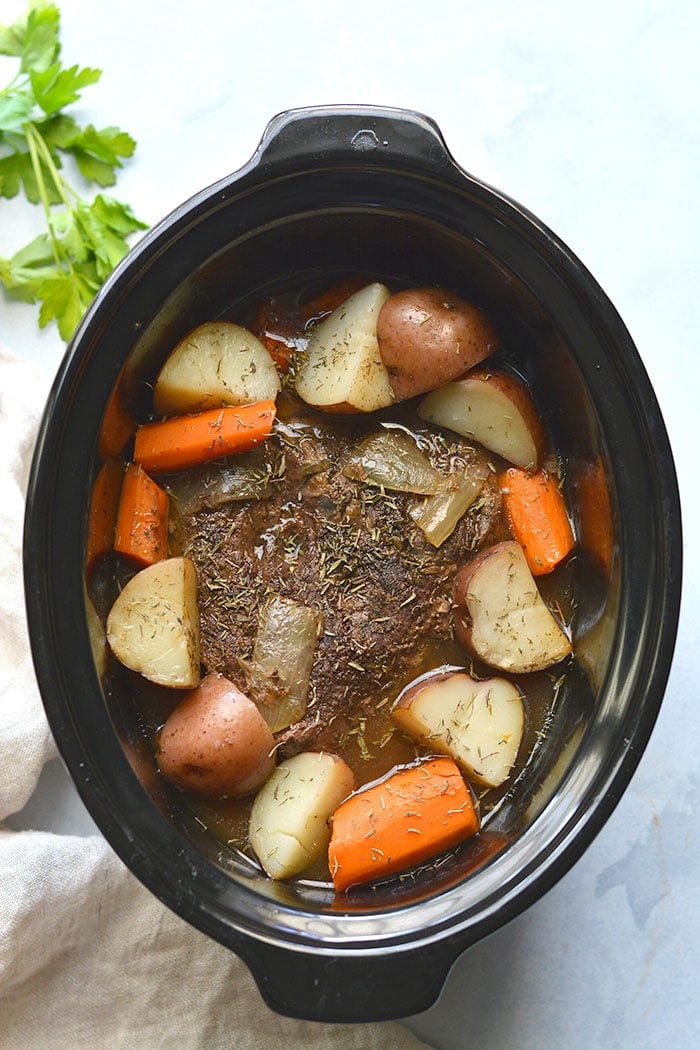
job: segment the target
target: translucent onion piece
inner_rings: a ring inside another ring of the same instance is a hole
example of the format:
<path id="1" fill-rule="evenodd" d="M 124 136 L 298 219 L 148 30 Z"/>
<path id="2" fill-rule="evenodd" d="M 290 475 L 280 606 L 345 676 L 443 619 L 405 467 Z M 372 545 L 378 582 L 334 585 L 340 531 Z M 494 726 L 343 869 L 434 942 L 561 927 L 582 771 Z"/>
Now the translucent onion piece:
<path id="1" fill-rule="evenodd" d="M 104 627 L 92 601 L 86 597 L 86 616 L 89 639 L 97 672 L 100 677 L 104 676 L 107 665 L 107 641 Z"/>
<path id="2" fill-rule="evenodd" d="M 363 441 L 353 453 L 343 472 L 348 478 L 391 490 L 432 496 L 445 488 L 446 479 L 430 462 L 408 435 L 400 431 L 390 430 L 371 435 Z"/>
<path id="3" fill-rule="evenodd" d="M 272 731 L 276 732 L 298 721 L 305 714 L 314 652 L 324 624 L 321 611 L 276 595 L 261 610 L 252 660 L 249 666 L 250 694 Z"/>
<path id="4" fill-rule="evenodd" d="M 456 488 L 446 491 L 438 492 L 419 506 L 410 508 L 409 513 L 416 524 L 424 533 L 429 542 L 437 548 L 451 535 L 462 517 L 480 493 L 484 484 L 484 477 L 467 476 Z"/>
<path id="5" fill-rule="evenodd" d="M 185 517 L 205 507 L 214 508 L 230 502 L 267 499 L 272 493 L 271 482 L 274 472 L 272 467 L 259 453 L 253 452 L 186 471 L 176 477 L 168 479 L 167 490 L 175 505 L 175 510 Z"/>

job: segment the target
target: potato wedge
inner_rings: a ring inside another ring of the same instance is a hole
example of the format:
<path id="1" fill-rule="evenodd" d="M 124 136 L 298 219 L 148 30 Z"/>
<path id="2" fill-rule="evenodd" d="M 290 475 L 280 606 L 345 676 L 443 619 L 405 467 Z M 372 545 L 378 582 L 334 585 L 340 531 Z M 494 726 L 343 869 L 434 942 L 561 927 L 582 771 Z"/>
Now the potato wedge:
<path id="1" fill-rule="evenodd" d="M 158 562 L 142 570 L 130 579 L 114 603 L 107 618 L 107 640 L 114 655 L 126 666 L 158 684 L 175 688 L 191 689 L 200 682 L 200 661 L 199 652 L 200 636 L 196 570 L 191 560 L 185 557 L 175 557 Z"/>
<path id="2" fill-rule="evenodd" d="M 249 824 L 250 843 L 267 874 L 274 879 L 284 879 L 302 871 L 324 852 L 330 839 L 329 819 L 340 804 L 354 789 L 354 776 L 344 761 L 334 754 L 302 752 L 281 763 L 260 790 L 254 801 Z"/>
<path id="3" fill-rule="evenodd" d="M 528 390 L 522 381 L 506 373 L 488 372 L 478 369 L 460 380 L 449 383 L 429 393 L 420 403 L 417 410 L 419 416 L 429 422 L 452 430 L 461 435 L 474 440 L 515 465 L 525 469 L 537 469 L 545 446 L 544 428 Z"/>
<path id="4" fill-rule="evenodd" d="M 396 400 L 400 401 L 434 389 L 461 376 L 497 349 L 499 344 L 498 335 L 488 319 L 476 306 L 463 300 L 444 288 L 427 287 L 404 290 L 391 296 L 382 308 L 377 325 L 377 336 L 381 358 L 388 370 L 390 381 Z"/>
<path id="5" fill-rule="evenodd" d="M 511 673 L 526 673 L 544 669 L 560 661 L 572 652 L 572 644 L 542 599 L 521 547 L 515 541 L 506 541 L 486 549 L 458 573 L 454 587 L 455 614 L 454 627 L 457 638 L 472 654 L 491 666 Z"/>
<path id="6" fill-rule="evenodd" d="M 411 685 L 401 694 L 392 713 L 394 720 L 420 743 L 451 757 L 463 768 L 468 777 L 490 787 L 497 787 L 507 779 L 517 757 L 525 722 L 524 705 L 519 691 L 512 682 L 501 678 L 478 680 L 466 673 L 454 671 L 429 676 Z"/>
<path id="7" fill-rule="evenodd" d="M 153 395 L 155 414 L 166 416 L 199 412 L 206 409 L 247 404 L 274 399 L 282 386 L 271 355 L 261 342 L 245 328 L 228 322 L 212 322 L 203 324 L 191 331 L 176 347 L 168 357 L 157 378 Z"/>
<path id="8" fill-rule="evenodd" d="M 241 797 L 252 793 L 265 781 L 274 768 L 274 739 L 271 731 L 254 703 L 222 675 L 212 674 L 203 679 L 197 688 L 186 696 L 168 718 L 159 736 L 158 765 L 164 776 L 181 789 L 207 797 Z"/>
<path id="9" fill-rule="evenodd" d="M 388 373 L 379 354 L 377 338 L 377 319 L 382 306 L 390 297 L 388 289 L 380 283 L 373 283 L 351 296 L 326 318 L 313 328 L 306 352 L 296 374 L 295 385 L 297 394 L 307 403 L 325 411 L 342 412 L 365 412 L 374 411 L 392 404 L 394 399 Z"/>

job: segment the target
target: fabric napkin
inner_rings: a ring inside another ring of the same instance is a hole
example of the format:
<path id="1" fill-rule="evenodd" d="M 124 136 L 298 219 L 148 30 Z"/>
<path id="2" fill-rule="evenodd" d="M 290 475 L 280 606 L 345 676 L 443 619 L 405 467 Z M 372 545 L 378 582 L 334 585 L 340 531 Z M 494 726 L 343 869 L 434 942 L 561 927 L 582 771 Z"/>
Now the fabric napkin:
<path id="1" fill-rule="evenodd" d="M 0 1047 L 21 1050 L 140 1048 L 275 1050 L 282 1046 L 340 1050 L 410 1050 L 424 1045 L 399 1023 L 335 1026 L 280 1017 L 265 1006 L 245 965 L 234 955 L 171 913 L 133 877 L 100 835 L 81 837 L 29 830 L 15 831 L 0 823 Z M 56 753 L 33 674 L 24 611 L 21 552 L 24 495 L 36 429 L 47 390 L 39 375 L 0 347 L 0 722 L 0 822 L 22 810 L 35 788 L 44 764 Z"/>

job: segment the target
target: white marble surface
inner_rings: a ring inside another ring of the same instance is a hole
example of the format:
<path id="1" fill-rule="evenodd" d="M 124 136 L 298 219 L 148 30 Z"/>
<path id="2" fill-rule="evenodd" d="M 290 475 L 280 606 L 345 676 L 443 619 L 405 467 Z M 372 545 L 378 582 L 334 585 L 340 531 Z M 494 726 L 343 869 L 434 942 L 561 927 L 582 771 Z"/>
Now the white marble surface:
<path id="1" fill-rule="evenodd" d="M 119 123 L 138 138 L 139 150 L 119 181 L 118 192 L 148 222 L 249 158 L 270 116 L 292 106 L 336 102 L 378 103 L 414 108 L 433 116 L 461 164 L 523 203 L 554 228 L 600 280 L 632 332 L 666 417 L 681 483 L 685 523 L 685 596 L 676 657 L 658 726 L 625 797 L 585 856 L 546 897 L 500 932 L 466 953 L 455 966 L 439 1003 L 409 1025 L 436 1048 L 623 1050 L 669 1045 L 684 1050 L 700 1046 L 700 1014 L 695 1001 L 700 983 L 700 714 L 694 668 L 699 620 L 698 501 L 694 441 L 699 380 L 695 313 L 700 272 L 700 226 L 696 192 L 700 182 L 698 45 L 700 16 L 693 0 L 677 3 L 592 0 L 576 7 L 548 0 L 428 4 L 356 0 L 346 7 L 319 2 L 238 4 L 229 0 L 120 0 L 62 0 L 64 60 L 104 68 L 103 80 L 87 92 L 81 114 L 98 125 Z M 60 765 L 52 762 L 29 806 L 14 824 L 84 832 L 92 826 Z M 0 297 L 0 334 L 7 345 L 51 376 L 59 364 L 63 347 L 54 331 L 37 332 L 33 308 Z M 35 215 L 1 202 L 0 252 L 20 246 L 34 230 Z M 4 0 L 0 20 L 9 21 L 24 5 Z"/>

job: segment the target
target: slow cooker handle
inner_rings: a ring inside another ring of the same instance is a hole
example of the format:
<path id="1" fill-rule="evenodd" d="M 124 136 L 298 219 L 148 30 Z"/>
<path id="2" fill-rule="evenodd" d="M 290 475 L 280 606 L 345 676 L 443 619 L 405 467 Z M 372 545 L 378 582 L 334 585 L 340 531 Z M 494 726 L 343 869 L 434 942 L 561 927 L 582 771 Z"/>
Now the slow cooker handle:
<path id="1" fill-rule="evenodd" d="M 334 955 L 300 952 L 248 940 L 238 949 L 253 974 L 263 999 L 277 1012 L 293 1017 L 328 1022 L 366 1022 L 398 1018 L 421 1012 L 435 1003 L 451 966 L 466 944 L 435 944 L 426 948 L 392 949 L 354 956 L 343 950 Z M 434 172 L 457 169 L 436 123 L 428 117 L 409 110 L 364 106 L 330 106 L 286 111 L 275 116 L 267 126 L 253 160 L 262 172 L 317 159 L 327 168 L 330 158 L 342 164 L 379 166 L 384 158 L 405 169 L 416 165 Z"/>
<path id="2" fill-rule="evenodd" d="M 389 154 L 404 164 L 416 161 L 438 168 L 458 167 L 451 156 L 437 124 L 427 116 L 414 111 L 395 108 L 367 106 L 330 106 L 289 110 L 276 115 L 268 124 L 256 153 L 256 160 L 262 164 L 293 161 L 317 155 L 327 164 L 329 155 L 344 155 L 348 160 L 360 163 L 371 158 L 372 164 L 381 163 L 381 154 Z"/>
<path id="3" fill-rule="evenodd" d="M 336 955 L 308 954 L 248 941 L 242 947 L 241 954 L 252 973 L 263 999 L 276 1012 L 291 1017 L 322 1022 L 347 1023 L 364 1023 L 403 1018 L 422 1012 L 434 1004 L 441 991 L 451 966 L 468 944 L 463 942 L 437 945 L 400 951 L 396 949 L 359 956 L 349 956 L 341 951 Z"/>

